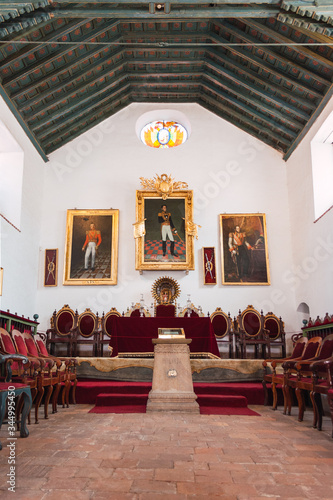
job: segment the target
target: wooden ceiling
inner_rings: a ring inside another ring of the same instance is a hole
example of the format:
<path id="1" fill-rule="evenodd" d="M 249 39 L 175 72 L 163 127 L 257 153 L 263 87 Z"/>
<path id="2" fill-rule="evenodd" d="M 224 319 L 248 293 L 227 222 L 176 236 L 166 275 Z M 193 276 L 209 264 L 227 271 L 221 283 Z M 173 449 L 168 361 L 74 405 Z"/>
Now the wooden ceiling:
<path id="1" fill-rule="evenodd" d="M 133 102 L 166 103 L 196 103 L 276 149 L 287 159 L 318 116 L 332 95 L 333 57 L 333 0 L 302 1 L 258 0 L 246 3 L 233 0 L 206 3 L 200 0 L 184 0 L 159 3 L 135 0 L 120 0 L 116 3 L 108 0 L 86 1 L 44 0 L 28 2 L 0 0 L 0 92 L 44 159 L 49 154 Z"/>

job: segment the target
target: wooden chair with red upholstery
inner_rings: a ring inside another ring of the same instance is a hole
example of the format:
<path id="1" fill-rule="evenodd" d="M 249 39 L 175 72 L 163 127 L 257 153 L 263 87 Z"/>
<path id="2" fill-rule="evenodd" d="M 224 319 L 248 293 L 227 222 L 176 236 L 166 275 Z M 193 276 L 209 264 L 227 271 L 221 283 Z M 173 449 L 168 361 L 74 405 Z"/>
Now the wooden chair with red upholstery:
<path id="1" fill-rule="evenodd" d="M 264 329 L 269 333 L 265 334 L 268 335 L 270 339 L 270 343 L 271 351 L 275 346 L 281 348 L 281 358 L 286 358 L 286 343 L 285 338 L 284 323 L 281 318 L 279 318 L 271 312 L 270 312 L 265 315 L 264 322 Z"/>
<path id="2" fill-rule="evenodd" d="M 114 319 L 121 316 L 121 315 L 116 308 L 112 308 L 106 315 L 102 314 L 101 321 L 101 328 L 99 338 L 99 345 L 98 350 L 99 356 L 103 357 L 103 345 L 109 345 L 113 330 L 113 323 Z"/>
<path id="3" fill-rule="evenodd" d="M 73 355 L 73 343 L 75 339 L 78 317 L 78 312 L 74 312 L 68 305 L 64 305 L 58 312 L 55 310 L 50 320 L 51 326 L 46 332 L 47 339 L 46 346 L 51 355 L 55 355 L 55 346 L 58 344 L 62 344 L 66 346 L 67 350 L 67 356 L 70 357 Z"/>
<path id="4" fill-rule="evenodd" d="M 176 306 L 173 304 L 156 304 L 155 302 L 154 307 L 154 316 L 157 317 L 175 317 L 176 315 Z"/>
<path id="5" fill-rule="evenodd" d="M 255 358 L 258 358 L 260 353 L 262 358 L 271 358 L 270 345 L 270 338 L 267 331 L 264 328 L 264 318 L 263 314 L 254 309 L 252 305 L 249 305 L 245 310 L 241 311 L 239 309 L 239 315 L 234 323 L 235 327 L 235 332 L 236 358 L 247 359 L 247 350 L 248 346 L 253 346 Z"/>
<path id="6" fill-rule="evenodd" d="M 275 410 L 277 409 L 278 400 L 278 396 L 277 389 L 282 389 L 283 377 L 283 370 L 279 372 L 279 368 L 281 368 L 283 363 L 290 360 L 297 361 L 301 358 L 306 347 L 308 340 L 306 337 L 302 337 L 297 340 L 290 356 L 280 359 L 268 359 L 263 361 L 264 375 L 262 383 L 264 388 L 265 395 L 264 404 L 266 407 L 268 404 L 268 386 L 272 388 L 273 400 L 272 409 Z M 269 371 L 269 366 L 270 368 L 273 371 Z"/>
<path id="7" fill-rule="evenodd" d="M 229 354 L 229 358 L 234 358 L 234 346 L 233 329 L 233 325 L 230 313 L 226 314 L 222 309 L 218 307 L 210 316 L 211 321 L 216 338 L 217 342 L 219 348 L 225 346 L 227 346 Z"/>
<path id="8" fill-rule="evenodd" d="M 4 365 L 5 368 L 3 376 L 0 376 L 0 429 L 3 423 L 6 413 L 7 405 L 6 403 L 9 398 L 11 402 L 15 397 L 17 403 L 8 405 L 8 409 L 7 413 L 8 417 L 8 421 L 13 428 L 15 423 L 20 431 L 20 437 L 28 437 L 29 432 L 26 421 L 29 416 L 32 404 L 32 397 L 30 385 L 13 380 L 11 366 L 13 362 L 23 365 L 28 365 L 29 361 L 27 358 L 19 355 L 11 354 L 0 355 L 0 365 Z M 14 436 L 13 432 L 11 429 L 11 436 Z M 0 450 L 3 448 L 0 442 Z"/>
<path id="9" fill-rule="evenodd" d="M 76 371 L 77 361 L 75 358 L 58 358 L 50 355 L 42 338 L 37 334 L 32 340 L 37 348 L 39 356 L 46 359 L 53 358 L 60 372 L 60 380 L 62 388 L 61 397 L 61 402 L 63 407 L 68 406 L 69 408 L 70 398 L 71 395 L 71 403 L 76 404 L 76 398 L 75 398 L 77 383 L 77 375 Z M 29 353 L 34 346 L 26 338 L 26 342 Z M 55 413 L 57 410 L 56 401 L 54 407 Z M 61 365 L 58 364 L 60 360 Z"/>
<path id="10" fill-rule="evenodd" d="M 332 439 L 333 437 L 333 357 L 327 358 L 329 359 L 314 362 L 309 366 L 312 373 L 312 389 L 310 393 L 311 400 L 313 404 L 314 410 L 316 413 L 314 419 L 314 425 L 316 424 L 318 430 L 321 431 L 324 412 L 322 402 L 321 396 L 325 394 L 329 407 L 332 424 Z"/>
<path id="11" fill-rule="evenodd" d="M 302 356 L 300 360 L 291 360 L 285 361 L 282 365 L 284 371 L 282 381 L 282 388 L 284 400 L 284 414 L 291 415 L 291 409 L 293 401 L 293 391 L 296 387 L 296 382 L 299 375 L 296 367 L 297 363 L 304 363 L 311 362 L 316 360 L 318 355 L 321 348 L 322 341 L 322 337 L 312 337 L 307 343 Z"/>
<path id="12" fill-rule="evenodd" d="M 79 315 L 77 322 L 77 326 L 75 330 L 75 334 L 73 342 L 73 355 L 78 357 L 78 345 L 85 345 L 83 346 L 92 345 L 92 356 L 94 357 L 98 356 L 98 351 L 99 323 L 98 312 L 96 316 L 88 307 L 84 312 Z"/>
<path id="13" fill-rule="evenodd" d="M 38 370 L 40 370 L 40 361 L 31 359 L 28 358 L 29 362 L 24 364 L 15 358 L 11 366 L 12 376 L 12 380 L 18 383 L 22 383 L 29 386 L 31 390 L 32 400 L 35 406 L 35 423 L 38 423 L 38 410 L 43 396 L 43 392 L 38 383 Z M 16 347 L 9 333 L 4 329 L 0 327 L 0 350 L 2 354 L 15 357 L 18 353 Z M 29 415 L 29 424 L 30 422 L 30 413 Z M 27 359 L 27 356 L 23 357 Z"/>
<path id="14" fill-rule="evenodd" d="M 296 380 L 290 378 L 289 387 L 294 387 L 298 403 L 298 407 L 299 411 L 297 420 L 302 421 L 304 416 L 304 412 L 306 408 L 305 402 L 304 393 L 308 392 L 310 396 L 314 412 L 313 427 L 317 427 L 318 414 L 313 396 L 313 386 L 312 369 L 314 363 L 320 363 L 327 360 L 330 361 L 333 355 L 333 333 L 323 339 L 318 353 L 314 359 L 305 361 L 303 360 L 298 361 L 296 365 L 297 375 Z M 319 380 L 317 380 L 317 385 L 319 385 Z"/>
<path id="15" fill-rule="evenodd" d="M 135 303 L 137 304 L 132 304 L 131 308 L 127 308 L 127 310 L 125 314 L 125 317 L 141 317 L 139 316 L 146 317 L 151 317 L 151 315 L 148 309 L 144 307 L 139 303 Z"/>
<path id="16" fill-rule="evenodd" d="M 188 306 L 187 306 L 180 311 L 178 315 L 178 317 L 189 317 L 193 318 L 204 317 L 201 307 L 197 307 L 192 303 Z"/>
<path id="17" fill-rule="evenodd" d="M 29 351 L 24 337 L 25 333 L 15 329 L 12 329 L 11 336 L 19 354 L 26 356 L 31 360 L 37 360 L 40 364 L 40 369 L 38 370 L 37 383 L 39 391 L 39 395 L 41 394 L 39 403 L 41 403 L 44 394 L 44 418 L 48 419 L 48 406 L 53 393 L 52 402 L 52 411 L 54 414 L 57 399 L 61 386 L 59 371 L 54 359 L 42 359 L 38 354 L 36 346 Z"/>

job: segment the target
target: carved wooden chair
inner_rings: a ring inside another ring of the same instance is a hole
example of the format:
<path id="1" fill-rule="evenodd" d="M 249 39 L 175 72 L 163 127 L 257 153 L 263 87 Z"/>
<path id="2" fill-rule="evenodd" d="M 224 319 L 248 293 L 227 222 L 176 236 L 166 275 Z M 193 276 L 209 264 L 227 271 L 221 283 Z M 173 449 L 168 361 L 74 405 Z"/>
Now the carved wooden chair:
<path id="1" fill-rule="evenodd" d="M 320 362 L 331 359 L 333 355 L 333 333 L 324 338 L 322 342 L 317 356 L 312 360 L 303 361 L 303 360 L 298 361 L 296 365 L 297 375 L 296 379 L 290 379 L 290 385 L 288 382 L 288 387 L 294 387 L 298 403 L 298 407 L 299 411 L 297 420 L 302 421 L 304 416 L 304 412 L 306 408 L 304 394 L 305 392 L 309 392 L 314 412 L 313 427 L 317 427 L 318 414 L 313 396 L 313 386 L 312 371 L 310 367 L 314 362 Z"/>
<path id="2" fill-rule="evenodd" d="M 22 358 L 21 354 L 17 359 L 18 354 L 14 343 L 9 333 L 4 329 L 0 327 L 0 350 L 2 355 L 7 355 L 14 360 L 11 365 L 12 376 L 12 380 L 18 383 L 22 383 L 29 386 L 31 390 L 32 400 L 35 406 L 35 423 L 38 423 L 38 411 L 43 394 L 37 381 L 37 372 L 40 368 L 40 362 L 28 359 L 28 363 L 23 363 L 18 360 Z M 29 414 L 29 424 L 30 422 L 30 412 Z M 28 357 L 23 356 L 25 360 Z"/>
<path id="3" fill-rule="evenodd" d="M 141 311 L 141 304 L 139 303 L 137 303 L 133 305 L 132 304 L 131 308 L 127 308 L 127 310 L 125 314 L 125 317 L 140 317 L 142 311 L 143 318 L 144 317 L 151 317 L 151 315 L 148 309 L 144 308 L 143 307 Z"/>
<path id="4" fill-rule="evenodd" d="M 154 307 L 154 316 L 157 317 L 175 317 L 176 315 L 176 306 L 173 304 L 156 304 L 155 302 Z"/>
<path id="5" fill-rule="evenodd" d="M 291 415 L 291 409 L 293 401 L 293 389 L 295 389 L 298 376 L 298 373 L 296 367 L 297 363 L 304 363 L 308 361 L 315 361 L 321 347 L 322 341 L 323 339 L 320 337 L 312 337 L 307 343 L 302 356 L 300 360 L 291 360 L 285 361 L 282 365 L 284 371 L 282 381 L 282 389 L 284 400 L 284 414 Z"/>
<path id="6" fill-rule="evenodd" d="M 73 358 L 58 358 L 50 355 L 47 350 L 43 340 L 38 333 L 32 340 L 37 348 L 38 354 L 41 358 L 54 360 L 60 372 L 60 382 L 62 387 L 61 398 L 62 406 L 65 407 L 65 406 L 69 407 L 70 395 L 72 404 L 76 404 L 75 393 L 76 395 L 77 377 L 76 370 L 77 360 Z M 33 346 L 28 338 L 26 341 L 29 353 L 33 347 Z M 54 410 L 57 411 L 56 401 L 55 403 Z M 60 360 L 61 365 L 58 364 Z M 29 349 L 30 345 L 31 349 Z"/>
<path id="7" fill-rule="evenodd" d="M 262 358 L 271 358 L 270 343 L 270 338 L 267 331 L 264 328 L 264 318 L 263 314 L 254 309 L 252 305 L 250 305 L 243 311 L 239 311 L 239 315 L 234 323 L 235 327 L 235 335 L 236 357 L 243 359 L 247 358 L 247 350 L 248 346 L 253 346 L 255 358 L 258 358 L 260 353 Z"/>
<path id="8" fill-rule="evenodd" d="M 73 354 L 73 343 L 75 339 L 75 334 L 78 318 L 78 312 L 74 312 L 68 305 L 64 305 L 58 312 L 54 311 L 50 321 L 52 326 L 46 332 L 47 337 L 46 346 L 51 355 L 55 355 L 55 344 L 61 344 L 66 345 L 67 349 L 67 356 L 71 357 Z"/>
<path id="9" fill-rule="evenodd" d="M 103 357 L 103 347 L 106 343 L 109 346 L 111 335 L 112 337 L 113 326 L 113 322 L 116 317 L 121 317 L 121 314 L 113 307 L 105 316 L 103 311 L 103 314 L 101 318 L 101 329 L 99 337 L 99 349 L 98 347 L 99 356 Z"/>
<path id="10" fill-rule="evenodd" d="M 270 339 L 270 345 L 271 349 L 277 346 L 281 348 L 281 358 L 286 358 L 286 343 L 285 338 L 284 323 L 281 318 L 279 318 L 271 312 L 270 312 L 265 315 L 264 322 L 264 329 L 268 332 L 267 334 Z"/>
<path id="11" fill-rule="evenodd" d="M 182 310 L 179 312 L 178 317 L 189 317 L 193 318 L 200 317 L 204 317 L 204 315 L 201 309 L 202 308 L 198 308 L 191 303 L 191 304 L 188 308 L 187 306 Z"/>
<path id="12" fill-rule="evenodd" d="M 78 345 L 92 345 L 92 354 L 94 357 L 98 356 L 98 351 L 99 323 L 98 312 L 96 316 L 88 307 L 84 312 L 79 315 L 77 322 L 77 326 L 75 330 L 75 334 L 73 342 L 73 355 L 78 357 Z"/>
<path id="13" fill-rule="evenodd" d="M 48 419 L 48 406 L 53 393 L 52 402 L 52 412 L 56 413 L 56 405 L 57 399 L 61 386 L 61 381 L 60 383 L 61 376 L 54 359 L 43 359 L 38 356 L 38 352 L 35 346 L 30 346 L 31 351 L 29 352 L 24 336 L 26 334 L 14 329 L 10 332 L 18 353 L 27 357 L 31 360 L 35 361 L 37 360 L 40 364 L 40 368 L 38 371 L 37 382 L 37 386 L 39 390 L 40 404 L 44 394 L 44 418 Z"/>
<path id="14" fill-rule="evenodd" d="M 272 409 L 275 410 L 277 409 L 278 399 L 277 389 L 282 389 L 283 375 L 283 370 L 281 370 L 282 364 L 287 361 L 292 360 L 299 360 L 302 356 L 308 341 L 307 337 L 300 337 L 297 341 L 290 356 L 280 359 L 268 359 L 263 361 L 264 375 L 262 383 L 264 388 L 265 397 L 264 401 L 264 405 L 267 406 L 268 404 L 268 387 L 270 386 L 272 390 L 273 398 L 273 402 Z"/>
<path id="15" fill-rule="evenodd" d="M 233 327 L 232 320 L 230 316 L 230 313 L 226 314 L 218 307 L 210 316 L 211 322 L 213 327 L 214 333 L 216 337 L 218 346 L 222 348 L 225 344 L 228 348 L 229 354 L 229 358 L 234 358 L 234 346 Z"/>
<path id="16" fill-rule="evenodd" d="M 0 430 L 5 418 L 8 398 L 12 399 L 14 396 L 16 399 L 15 409 L 10 407 L 14 405 L 10 405 L 8 412 L 8 419 L 11 423 L 15 423 L 18 427 L 20 431 L 20 437 L 29 437 L 29 431 L 26 422 L 31 410 L 32 400 L 31 390 L 29 384 L 21 383 L 17 381 L 13 380 L 11 365 L 14 362 L 22 365 L 24 364 L 28 365 L 29 361 L 26 357 L 13 354 L 8 354 L 6 355 L 0 355 L 0 365 L 4 365 L 4 373 L 0 380 Z M 2 448 L 1 441 L 0 443 L 0 451 Z"/>
<path id="17" fill-rule="evenodd" d="M 312 374 L 312 388 L 310 394 L 311 399 L 315 412 L 314 421 L 317 425 L 317 430 L 322 430 L 322 426 L 323 414 L 324 414 L 321 396 L 326 395 L 329 406 L 332 424 L 332 439 L 333 437 L 333 357 L 326 360 L 313 362 L 310 366 Z"/>

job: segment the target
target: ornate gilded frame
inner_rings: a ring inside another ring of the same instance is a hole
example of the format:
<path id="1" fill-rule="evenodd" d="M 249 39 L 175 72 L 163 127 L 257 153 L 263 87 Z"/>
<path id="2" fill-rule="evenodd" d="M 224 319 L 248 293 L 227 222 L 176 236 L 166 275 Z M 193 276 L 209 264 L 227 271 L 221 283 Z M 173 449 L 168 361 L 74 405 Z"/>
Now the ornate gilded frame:
<path id="1" fill-rule="evenodd" d="M 220 214 L 221 255 L 222 259 L 222 285 L 270 285 L 270 277 L 265 213 L 251 213 L 249 214 Z M 238 245 L 243 248 L 240 256 L 240 251 L 235 243 L 235 239 L 232 235 L 236 232 L 236 226 L 239 226 L 241 237 L 242 245 Z"/>
<path id="2" fill-rule="evenodd" d="M 66 238 L 65 253 L 64 276 L 63 285 L 117 285 L 118 253 L 119 210 L 115 209 L 101 210 L 67 210 Z M 84 270 L 86 250 L 82 250 L 85 243 L 86 235 L 92 224 L 94 224 L 101 237 L 101 242 L 96 253 L 94 270 L 92 266 L 91 254 L 88 260 L 89 270 Z"/>
<path id="3" fill-rule="evenodd" d="M 134 226 L 134 234 L 136 249 L 135 267 L 140 271 L 147 270 L 194 270 L 194 237 L 197 237 L 197 225 L 193 223 L 193 190 L 182 189 L 188 185 L 182 182 L 174 183 L 172 178 L 165 174 L 153 180 L 146 180 L 141 178 L 141 185 L 147 189 L 136 191 L 136 222 Z M 160 225 L 158 221 L 158 214 L 165 203 L 171 212 L 177 232 L 174 236 L 176 252 L 178 257 L 171 256 L 170 243 L 167 239 L 167 249 L 165 259 L 162 255 L 162 245 L 160 233 Z M 157 253 L 148 254 L 147 245 L 152 245 Z M 177 251 L 177 247 L 182 249 Z"/>

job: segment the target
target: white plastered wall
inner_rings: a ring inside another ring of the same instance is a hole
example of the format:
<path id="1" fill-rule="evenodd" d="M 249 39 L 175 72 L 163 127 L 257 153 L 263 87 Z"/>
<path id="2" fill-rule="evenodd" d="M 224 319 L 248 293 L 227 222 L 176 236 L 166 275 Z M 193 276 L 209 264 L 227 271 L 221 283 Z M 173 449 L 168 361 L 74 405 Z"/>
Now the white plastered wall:
<path id="1" fill-rule="evenodd" d="M 287 172 L 291 226 L 293 247 L 293 268 L 285 278 L 295 296 L 296 303 L 306 302 L 310 309 L 310 316 L 315 318 L 318 314 L 322 318 L 326 312 L 333 314 L 332 306 L 333 302 L 333 209 L 328 212 L 316 222 L 314 207 L 311 155 L 311 142 L 333 109 L 333 100 L 332 98 L 322 113 L 296 150 L 287 162 Z"/>
<path id="2" fill-rule="evenodd" d="M 169 150 L 157 150 L 146 147 L 138 139 L 135 133 L 136 120 L 144 113 L 159 108 L 155 105 L 133 104 L 49 156 L 51 161 L 45 165 L 46 172 L 43 201 L 37 298 L 37 311 L 40 316 L 42 330 L 47 329 L 52 312 L 66 304 L 81 312 L 87 307 L 100 314 L 115 306 L 121 313 L 143 293 L 146 304 L 152 303 L 151 287 L 156 278 L 167 275 L 177 279 L 181 290 L 180 303 L 184 306 L 189 292 L 194 305 L 201 305 L 205 314 L 213 312 L 218 306 L 234 315 L 250 304 L 266 313 L 271 310 L 284 319 L 288 333 L 298 331 L 294 294 L 280 276 L 292 267 L 291 244 L 286 167 L 281 155 L 269 147 L 197 105 L 179 105 L 176 109 L 186 114 L 191 124 L 192 131 L 190 139 L 183 146 Z M 185 181 L 194 192 L 194 221 L 201 226 L 198 239 L 195 243 L 195 269 L 187 275 L 180 271 L 145 272 L 141 275 L 135 269 L 135 248 L 132 225 L 135 221 L 135 191 L 141 187 L 139 177 L 151 178 L 162 173 L 171 174 L 176 181 Z M 66 224 L 66 210 L 75 209 L 95 209 L 116 208 L 120 210 L 118 286 L 62 286 Z M 266 213 L 271 286 L 221 286 L 221 264 L 219 222 L 219 213 L 257 213 Z M 46 248 L 59 248 L 59 286 L 54 288 L 43 288 L 44 252 Z M 216 246 L 218 285 L 205 287 L 203 279 L 202 250 L 203 246 Z"/>
<path id="3" fill-rule="evenodd" d="M 18 149 L 15 155 L 24 154 L 23 167 L 23 176 L 19 175 L 16 180 L 22 185 L 22 197 L 18 196 L 20 188 L 15 190 L 13 194 L 13 206 L 9 212 L 10 222 L 18 227 L 18 229 L 2 218 L 0 218 L 0 237 L 1 241 L 0 266 L 4 268 L 3 277 L 3 292 L 0 298 L 0 307 L 3 311 L 8 309 L 13 313 L 32 318 L 33 314 L 37 313 L 36 299 L 39 251 L 40 227 L 42 215 L 42 197 L 44 181 L 45 164 L 5 103 L 0 97 L 0 119 L 5 125 Z M 6 166 L 10 176 L 11 163 Z M 7 174 L 5 169 L 1 177 Z"/>

